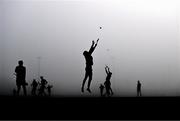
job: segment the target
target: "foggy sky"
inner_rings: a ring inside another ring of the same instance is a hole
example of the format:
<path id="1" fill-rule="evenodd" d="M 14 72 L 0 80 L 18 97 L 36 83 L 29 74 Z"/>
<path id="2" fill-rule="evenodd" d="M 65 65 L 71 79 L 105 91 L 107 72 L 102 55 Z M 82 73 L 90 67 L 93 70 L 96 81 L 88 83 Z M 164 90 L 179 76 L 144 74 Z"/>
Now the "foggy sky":
<path id="1" fill-rule="evenodd" d="M 15 81 L 14 70 L 17 65 L 18 60 L 22 59 L 27 69 L 27 82 L 31 83 L 33 78 L 38 79 L 38 61 L 37 57 L 41 57 L 40 66 L 40 75 L 44 76 L 50 84 L 54 85 L 53 94 L 58 95 L 89 95 L 88 93 L 82 94 L 80 91 L 85 72 L 85 60 L 83 56 L 83 50 L 89 50 L 91 45 L 91 41 L 100 38 L 98 45 L 93 54 L 94 61 L 93 70 L 93 77 L 91 89 L 94 95 L 99 95 L 99 84 L 104 83 L 106 76 L 104 68 L 108 64 L 113 73 L 111 81 L 115 96 L 136 96 L 136 86 L 137 80 L 141 80 L 142 84 L 142 94 L 146 96 L 157 96 L 155 95 L 170 96 L 180 96 L 180 57 L 179 48 L 180 34 L 179 27 L 180 21 L 179 17 L 180 13 L 179 9 L 180 5 L 178 1 L 168 0 L 107 0 L 19 0 L 2 0 L 0 3 L 0 16 L 1 46 L 0 56 L 1 72 L 0 77 L 1 93 L 6 93 L 11 94 L 12 89 L 15 88 Z M 102 25 L 102 29 L 98 28 Z"/>

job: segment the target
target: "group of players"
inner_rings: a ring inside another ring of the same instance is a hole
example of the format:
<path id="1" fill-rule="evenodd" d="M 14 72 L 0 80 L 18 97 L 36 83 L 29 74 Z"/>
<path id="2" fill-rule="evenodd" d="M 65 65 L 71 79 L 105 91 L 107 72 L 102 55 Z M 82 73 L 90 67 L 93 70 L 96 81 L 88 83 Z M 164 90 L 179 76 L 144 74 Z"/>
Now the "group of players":
<path id="1" fill-rule="evenodd" d="M 86 62 L 85 73 L 85 77 L 84 77 L 81 89 L 81 92 L 85 93 L 84 92 L 84 86 L 87 79 L 88 78 L 87 90 L 90 94 L 91 92 L 90 87 L 92 79 L 93 71 L 92 67 L 93 65 L 93 59 L 92 54 L 94 51 L 98 43 L 99 39 L 99 37 L 96 42 L 96 44 L 93 39 L 92 44 L 89 50 L 90 51 L 84 51 L 83 54 L 85 58 Z M 23 61 L 21 59 L 18 63 L 19 65 L 15 68 L 16 82 L 17 88 L 16 95 L 20 95 L 19 94 L 21 87 L 21 85 L 24 91 L 24 95 L 27 95 L 26 89 L 27 83 L 25 80 L 26 74 L 26 69 L 23 65 Z M 34 79 L 31 85 L 32 86 L 32 90 L 31 93 L 33 96 L 37 95 L 44 96 L 42 95 L 46 95 L 45 90 L 46 88 L 48 92 L 50 96 L 51 95 L 51 91 L 52 85 L 47 85 L 48 82 L 41 76 L 40 78 L 41 80 L 40 84 L 39 82 L 38 82 Z M 105 66 L 105 71 L 107 75 L 106 80 L 104 83 L 105 84 L 100 84 L 100 92 L 101 96 L 106 96 L 108 97 L 113 95 L 113 90 L 112 92 L 111 84 L 110 80 L 112 76 L 112 72 L 111 72 L 109 67 L 107 66 Z M 137 87 L 138 96 L 141 96 L 141 84 L 138 80 Z M 105 94 L 104 92 L 104 87 L 106 90 Z M 38 94 L 36 92 L 38 87 Z"/>
<path id="2" fill-rule="evenodd" d="M 93 59 L 92 54 L 94 51 L 98 43 L 99 39 L 99 37 L 96 42 L 96 44 L 93 39 L 92 44 L 89 50 L 90 51 L 84 51 L 83 54 L 85 58 L 86 62 L 85 73 L 85 77 L 84 77 L 81 89 L 82 92 L 84 92 L 84 86 L 87 79 L 88 78 L 89 78 L 88 81 L 87 90 L 90 94 L 91 93 L 90 86 L 92 80 L 93 70 L 92 68 L 93 64 Z M 113 95 L 113 91 L 112 91 L 110 79 L 111 79 L 112 73 L 110 70 L 110 69 L 107 65 L 105 68 L 106 75 L 107 73 L 106 81 L 104 82 L 104 86 L 102 83 L 99 88 L 100 88 L 101 97 L 102 96 L 108 96 L 108 97 L 112 95 Z M 104 87 L 106 90 L 105 94 L 103 94 Z"/>
<path id="3" fill-rule="evenodd" d="M 92 80 L 93 70 L 92 68 L 93 64 L 93 59 L 92 54 L 94 51 L 98 43 L 99 39 L 99 37 L 96 42 L 96 44 L 93 39 L 92 44 L 89 50 L 90 51 L 84 51 L 83 54 L 85 58 L 86 62 L 85 73 L 85 77 L 84 77 L 81 89 L 82 92 L 84 92 L 84 86 L 87 79 L 88 78 L 89 78 L 87 87 L 87 91 L 90 93 L 91 93 L 90 86 Z M 107 75 L 106 80 L 104 83 L 105 84 L 100 84 L 100 92 L 101 96 L 105 96 L 109 97 L 113 95 L 113 90 L 112 92 L 111 84 L 110 80 L 112 76 L 112 72 L 111 72 L 109 67 L 107 66 L 105 66 L 105 71 Z M 137 96 L 142 96 L 141 91 L 141 84 L 139 80 L 137 82 Z M 104 87 L 106 91 L 104 94 Z"/>
<path id="4" fill-rule="evenodd" d="M 16 82 L 17 90 L 15 88 L 13 91 L 14 95 L 17 95 L 15 96 L 19 95 L 21 88 L 22 86 L 25 97 L 27 94 L 26 86 L 28 86 L 28 83 L 26 81 L 26 67 L 23 66 L 23 62 L 21 59 L 18 63 L 18 66 L 16 66 L 15 71 L 16 78 Z M 46 81 L 42 75 L 40 78 L 41 81 L 39 82 L 37 82 L 34 78 L 31 84 L 32 89 L 31 91 L 31 95 L 34 96 L 45 96 L 47 95 L 46 90 L 47 90 L 49 97 L 51 94 L 51 89 L 53 86 L 49 84 L 48 85 L 47 79 Z"/>

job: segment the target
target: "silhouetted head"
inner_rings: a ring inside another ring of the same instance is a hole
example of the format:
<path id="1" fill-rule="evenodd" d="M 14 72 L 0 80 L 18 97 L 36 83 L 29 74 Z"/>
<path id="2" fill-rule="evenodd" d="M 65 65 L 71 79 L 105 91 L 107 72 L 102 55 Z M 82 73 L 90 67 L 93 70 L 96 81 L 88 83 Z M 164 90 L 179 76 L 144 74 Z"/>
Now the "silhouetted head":
<path id="1" fill-rule="evenodd" d="M 19 66 L 23 66 L 23 61 L 21 60 L 19 61 L 18 62 Z"/>
<path id="2" fill-rule="evenodd" d="M 89 54 L 88 51 L 84 51 L 83 54 L 85 56 L 87 56 Z"/>
<path id="3" fill-rule="evenodd" d="M 40 76 L 41 79 L 43 79 L 43 76 Z"/>

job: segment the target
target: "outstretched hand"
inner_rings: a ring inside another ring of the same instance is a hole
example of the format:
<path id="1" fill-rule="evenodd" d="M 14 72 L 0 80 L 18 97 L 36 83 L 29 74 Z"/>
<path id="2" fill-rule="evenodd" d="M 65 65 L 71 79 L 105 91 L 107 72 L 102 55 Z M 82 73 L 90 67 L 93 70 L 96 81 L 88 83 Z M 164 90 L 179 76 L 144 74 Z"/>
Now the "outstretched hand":
<path id="1" fill-rule="evenodd" d="M 105 68 L 109 68 L 108 67 L 106 64 Z"/>
<path id="2" fill-rule="evenodd" d="M 95 43 L 93 39 L 92 44 L 94 44 Z"/>
<path id="3" fill-rule="evenodd" d="M 98 37 L 96 44 L 97 42 L 98 44 L 99 39 Z"/>

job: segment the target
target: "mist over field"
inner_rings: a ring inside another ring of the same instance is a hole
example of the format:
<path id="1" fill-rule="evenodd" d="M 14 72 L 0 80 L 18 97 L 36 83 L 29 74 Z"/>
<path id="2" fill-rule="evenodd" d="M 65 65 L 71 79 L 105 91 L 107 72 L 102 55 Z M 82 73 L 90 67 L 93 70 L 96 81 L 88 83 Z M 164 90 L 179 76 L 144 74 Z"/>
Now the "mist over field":
<path id="1" fill-rule="evenodd" d="M 23 60 L 27 70 L 26 80 L 30 84 L 34 78 L 39 80 L 38 76 L 42 75 L 49 83 L 53 85 L 52 91 L 53 95 L 68 96 L 74 96 L 95 95 L 99 96 L 99 85 L 105 81 L 106 75 L 104 68 L 108 64 L 112 72 L 112 77 L 111 81 L 115 96 L 136 96 L 136 84 L 139 79 L 142 84 L 142 94 L 145 96 L 180 96 L 180 33 L 179 29 L 180 21 L 180 2 L 176 0 L 100 0 L 15 0 L 0 0 L 0 64 L 0 94 L 12 94 L 13 87 L 16 89 L 14 72 L 19 60 Z M 83 51 L 90 48 L 92 40 L 95 40 L 100 39 L 96 49 L 93 54 L 94 61 L 93 70 L 93 79 L 91 85 L 92 94 L 85 93 L 81 94 L 81 87 L 85 72 L 85 60 L 83 56 Z M 28 91 L 32 88 L 28 85 Z"/>

